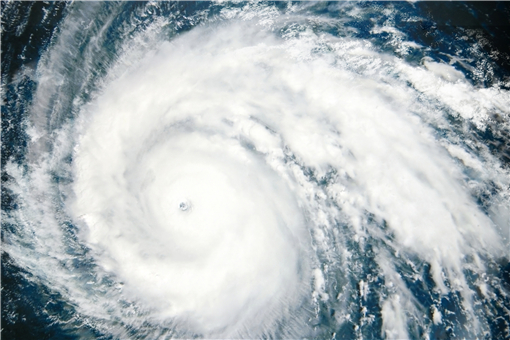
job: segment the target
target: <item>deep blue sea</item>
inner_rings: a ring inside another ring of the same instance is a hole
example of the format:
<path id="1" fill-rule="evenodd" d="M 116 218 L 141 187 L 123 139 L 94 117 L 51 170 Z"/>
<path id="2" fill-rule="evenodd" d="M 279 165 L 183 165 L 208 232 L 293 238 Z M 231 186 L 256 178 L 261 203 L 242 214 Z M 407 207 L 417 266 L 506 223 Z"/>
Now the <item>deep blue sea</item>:
<path id="1" fill-rule="evenodd" d="M 101 2 L 1 1 L 1 79 L 2 99 L 1 162 L 1 339 L 510 339 L 510 2 L 346 1 L 318 2 L 294 1 Z"/>

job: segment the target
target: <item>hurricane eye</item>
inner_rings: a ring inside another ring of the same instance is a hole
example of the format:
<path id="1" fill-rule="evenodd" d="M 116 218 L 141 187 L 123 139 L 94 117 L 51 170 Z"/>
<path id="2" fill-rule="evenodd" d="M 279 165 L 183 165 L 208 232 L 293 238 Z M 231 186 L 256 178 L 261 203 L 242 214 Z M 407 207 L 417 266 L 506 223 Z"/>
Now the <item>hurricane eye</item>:
<path id="1" fill-rule="evenodd" d="M 190 205 L 189 202 L 183 201 L 181 201 L 179 205 L 179 209 L 182 211 L 187 211 L 190 209 Z"/>

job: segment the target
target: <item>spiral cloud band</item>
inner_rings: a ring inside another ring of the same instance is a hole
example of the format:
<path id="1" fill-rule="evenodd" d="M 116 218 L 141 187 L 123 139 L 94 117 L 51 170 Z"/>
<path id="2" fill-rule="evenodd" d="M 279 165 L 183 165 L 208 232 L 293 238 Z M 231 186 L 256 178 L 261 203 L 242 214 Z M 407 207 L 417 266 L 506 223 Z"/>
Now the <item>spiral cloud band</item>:
<path id="1" fill-rule="evenodd" d="M 83 217 L 88 227 L 88 241 L 104 250 L 106 263 L 110 270 L 118 271 L 129 289 L 135 290 L 159 309 L 162 317 L 186 317 L 192 320 L 196 329 L 208 332 L 256 319 L 263 321 L 281 307 L 275 302 L 287 304 L 299 297 L 306 277 L 306 261 L 302 261 L 304 239 L 303 218 L 289 188 L 264 162 L 261 156 L 246 150 L 221 125 L 229 127 L 220 108 L 203 109 L 204 123 L 195 110 L 192 116 L 198 121 L 186 120 L 189 111 L 172 105 L 172 96 L 165 96 L 164 88 L 147 71 L 148 79 L 136 79 L 142 87 L 152 83 L 156 85 L 140 92 L 167 103 L 156 108 L 139 106 L 137 100 L 152 100 L 146 96 L 138 97 L 140 89 L 137 85 L 113 103 L 107 101 L 94 109 L 96 115 L 80 142 L 76 157 L 76 213 Z M 127 79 L 122 81 L 123 85 L 137 83 Z"/>
<path id="2" fill-rule="evenodd" d="M 417 65 L 404 57 L 425 48 L 404 38 L 397 29 L 383 25 L 372 29 L 371 34 L 388 34 L 398 55 L 385 53 L 369 40 L 330 31 L 340 26 L 334 19 L 308 14 L 308 6 L 288 5 L 284 11 L 271 4 L 256 3 L 239 6 L 229 4 L 207 22 L 198 11 L 191 29 L 168 38 L 168 27 L 181 28 L 180 15 L 157 17 L 147 4 L 140 18 L 153 14 L 152 21 L 137 32 L 126 32 L 116 49 L 116 56 L 99 76 L 93 73 L 94 47 L 84 51 L 85 71 L 77 96 L 71 96 L 72 118 L 62 119 L 61 105 L 67 69 L 61 65 L 65 48 L 83 28 L 73 17 L 88 21 L 94 6 L 73 13 L 63 22 L 60 35 L 38 65 L 39 82 L 26 125 L 30 139 L 26 170 L 13 162 L 8 163 L 9 189 L 20 199 L 20 208 L 6 215 L 8 223 L 25 226 L 6 235 L 5 249 L 14 260 L 64 296 L 80 316 L 62 323 L 88 325 L 100 333 L 119 338 L 292 338 L 435 337 L 446 329 L 463 337 L 495 335 L 487 310 L 489 305 L 510 306 L 497 272 L 487 269 L 508 264 L 509 168 L 467 129 L 485 129 L 496 115 L 502 120 L 501 129 L 508 129 L 510 94 L 501 86 L 477 87 L 455 66 L 424 56 Z M 89 47 L 107 38 L 106 28 L 98 27 Z M 351 4 L 340 4 L 351 17 L 359 17 L 361 9 Z"/>

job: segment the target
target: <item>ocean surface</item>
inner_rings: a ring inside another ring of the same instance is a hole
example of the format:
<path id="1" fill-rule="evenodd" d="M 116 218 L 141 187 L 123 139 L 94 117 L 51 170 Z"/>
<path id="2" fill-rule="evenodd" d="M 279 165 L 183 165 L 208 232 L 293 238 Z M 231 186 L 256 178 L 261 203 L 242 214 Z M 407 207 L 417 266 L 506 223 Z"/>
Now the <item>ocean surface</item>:
<path id="1" fill-rule="evenodd" d="M 1 171 L 1 319 L 2 339 L 510 339 L 510 2 L 38 2 L 5 1 L 1 2 L 1 76 L 2 102 Z"/>

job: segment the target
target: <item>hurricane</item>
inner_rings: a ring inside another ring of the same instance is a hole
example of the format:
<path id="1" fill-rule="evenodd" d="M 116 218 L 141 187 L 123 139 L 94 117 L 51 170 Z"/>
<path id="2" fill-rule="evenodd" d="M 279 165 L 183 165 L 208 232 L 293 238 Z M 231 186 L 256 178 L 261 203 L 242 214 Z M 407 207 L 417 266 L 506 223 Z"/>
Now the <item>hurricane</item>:
<path id="1" fill-rule="evenodd" d="M 6 339 L 507 339 L 510 335 L 510 23 L 510 6 L 503 2 L 272 2 L 254 1 L 180 2 L 4 2 L 2 8 L 2 336 Z"/>

